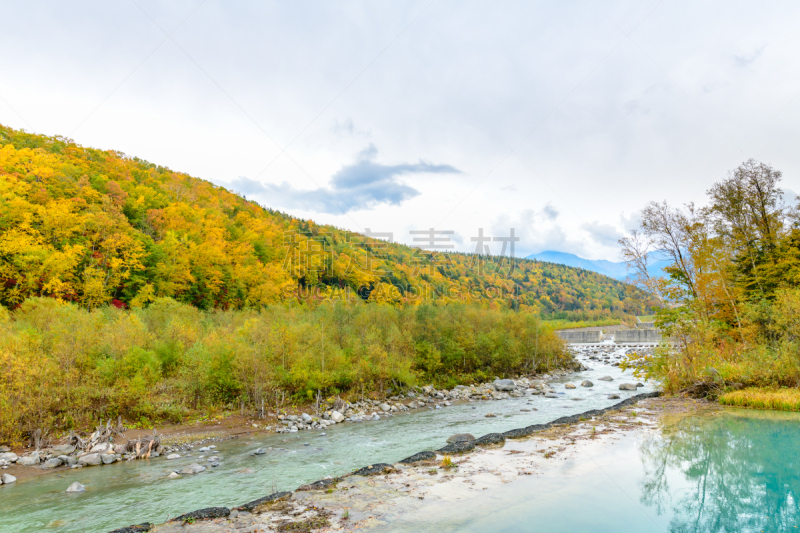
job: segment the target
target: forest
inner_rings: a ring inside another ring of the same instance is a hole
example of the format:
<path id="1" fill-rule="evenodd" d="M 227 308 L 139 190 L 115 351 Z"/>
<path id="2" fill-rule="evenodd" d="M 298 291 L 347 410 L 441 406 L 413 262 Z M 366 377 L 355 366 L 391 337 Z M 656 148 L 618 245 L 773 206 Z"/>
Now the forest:
<path id="1" fill-rule="evenodd" d="M 435 253 L 301 220 L 265 207 L 209 182 L 114 151 L 84 148 L 65 138 L 32 134 L 0 126 L 0 303 L 11 310 L 33 296 L 51 297 L 91 309 L 109 305 L 126 308 L 143 306 L 164 296 L 203 309 L 256 309 L 279 302 L 319 300 L 384 302 L 400 306 L 434 299 L 467 302 L 539 313 L 543 317 L 564 320 L 592 320 L 624 317 L 644 310 L 643 293 L 629 285 L 586 270 L 522 259 L 461 253 Z"/>
<path id="2" fill-rule="evenodd" d="M 550 325 L 612 323 L 648 307 L 644 291 L 590 271 L 523 259 L 459 253 L 436 254 L 295 218 L 262 206 L 214 184 L 113 151 L 84 148 L 71 141 L 0 127 L 0 442 L 22 442 L 32 434 L 84 429 L 105 419 L 121 416 L 130 424 L 144 427 L 225 412 L 257 413 L 294 404 L 396 390 L 427 383 L 450 386 L 543 371 L 571 363 Z"/>
<path id="3" fill-rule="evenodd" d="M 800 215 L 796 199 L 781 190 L 782 173 L 769 165 L 750 159 L 708 189 L 706 206 L 700 207 L 690 204 L 680 207 L 671 206 L 666 202 L 651 202 L 641 212 L 641 227 L 622 240 L 625 258 L 635 267 L 638 285 L 659 299 L 656 324 L 680 344 L 677 350 L 662 348 L 648 362 L 646 376 L 660 380 L 666 389 L 711 396 L 758 397 L 766 390 L 795 397 L 793 409 L 800 408 L 797 392 L 800 381 Z M 665 277 L 650 277 L 646 267 L 652 250 L 669 257 L 671 265 Z M 752 386 L 751 392 L 738 390 Z"/>

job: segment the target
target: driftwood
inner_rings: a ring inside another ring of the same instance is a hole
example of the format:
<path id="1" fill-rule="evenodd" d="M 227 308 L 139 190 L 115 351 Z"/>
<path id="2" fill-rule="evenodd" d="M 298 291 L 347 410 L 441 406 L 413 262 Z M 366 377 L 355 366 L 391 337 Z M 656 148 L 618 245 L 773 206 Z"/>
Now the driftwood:
<path id="1" fill-rule="evenodd" d="M 119 436 L 124 438 L 124 432 L 126 429 L 122 423 L 121 417 L 118 417 L 116 426 L 111 426 L 113 420 L 109 419 L 104 426 L 101 420 L 101 425 L 96 427 L 96 429 L 88 439 L 84 440 L 72 430 L 62 443 L 72 445 L 78 450 L 88 450 L 98 444 L 109 443 L 113 441 L 115 437 Z"/>
<path id="2" fill-rule="evenodd" d="M 161 436 L 156 434 L 155 429 L 152 436 L 147 434 L 139 439 L 132 439 L 127 441 L 125 448 L 126 452 L 132 455 L 127 460 L 142 459 L 148 459 L 152 453 L 156 452 L 160 454 L 163 450 L 160 440 Z"/>

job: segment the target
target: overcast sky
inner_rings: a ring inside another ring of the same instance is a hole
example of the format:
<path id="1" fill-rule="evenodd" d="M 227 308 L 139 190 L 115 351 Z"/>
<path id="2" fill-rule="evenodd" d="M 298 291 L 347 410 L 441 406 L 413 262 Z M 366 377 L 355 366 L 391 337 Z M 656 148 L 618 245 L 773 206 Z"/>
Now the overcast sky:
<path id="1" fill-rule="evenodd" d="M 65 135 L 86 146 L 118 150 L 225 186 L 273 208 L 354 231 L 392 232 L 396 241 L 412 244 L 411 230 L 453 230 L 456 250 L 473 250 L 479 227 L 485 235 L 507 236 L 512 226 L 521 238 L 516 255 L 547 250 L 569 251 L 593 259 L 619 260 L 616 239 L 635 222 L 635 214 L 647 201 L 702 202 L 708 185 L 751 156 L 783 170 L 785 189 L 800 190 L 800 2 L 617 1 L 483 2 L 440 0 L 377 2 L 229 2 L 216 1 L 14 2 L 0 1 L 0 123 L 38 133 Z"/>

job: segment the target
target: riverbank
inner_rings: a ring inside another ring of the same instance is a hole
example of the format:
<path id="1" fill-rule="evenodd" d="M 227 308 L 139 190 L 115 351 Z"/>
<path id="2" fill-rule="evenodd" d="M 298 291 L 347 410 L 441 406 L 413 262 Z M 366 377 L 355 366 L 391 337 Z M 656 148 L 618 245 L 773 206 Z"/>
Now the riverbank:
<path id="1" fill-rule="evenodd" d="M 439 450 L 424 451 L 398 463 L 367 465 L 347 476 L 332 477 L 302 486 L 293 492 L 279 492 L 234 508 L 216 507 L 188 513 L 162 525 L 139 528 L 166 533 L 185 531 L 207 532 L 228 531 L 347 531 L 375 527 L 433 504 L 444 505 L 471 498 L 526 476 L 540 475 L 566 456 L 576 453 L 576 444 L 590 442 L 595 445 L 612 446 L 616 440 L 656 428 L 662 418 L 720 411 L 721 407 L 709 402 L 638 395 L 609 408 L 563 418 L 552 422 L 485 436 L 470 444 L 449 445 Z M 123 528 L 120 532 L 137 531 Z"/>
<path id="2" fill-rule="evenodd" d="M 497 379 L 492 382 L 438 390 L 432 386 L 414 387 L 403 393 L 383 398 L 366 396 L 351 402 L 338 399 L 321 409 L 315 405 L 286 408 L 259 418 L 238 415 L 152 429 L 112 430 L 110 438 L 100 438 L 95 434 L 84 434 L 82 439 L 63 440 L 57 444 L 39 450 L 0 448 L 0 475 L 9 474 L 16 480 L 78 468 L 107 465 L 141 457 L 133 452 L 138 442 L 148 445 L 146 457 L 153 460 L 162 457 L 175 459 L 199 446 L 206 446 L 232 439 L 268 433 L 296 433 L 310 430 L 323 431 L 333 425 L 350 422 L 379 421 L 404 412 L 412 412 L 423 409 L 435 410 L 470 401 L 502 400 L 534 395 L 553 395 L 556 391 L 550 387 L 549 380 L 560 379 L 584 368 L 577 362 L 572 369 L 555 370 L 549 373 L 510 380 Z M 154 446 L 149 446 L 150 436 L 158 436 Z"/>

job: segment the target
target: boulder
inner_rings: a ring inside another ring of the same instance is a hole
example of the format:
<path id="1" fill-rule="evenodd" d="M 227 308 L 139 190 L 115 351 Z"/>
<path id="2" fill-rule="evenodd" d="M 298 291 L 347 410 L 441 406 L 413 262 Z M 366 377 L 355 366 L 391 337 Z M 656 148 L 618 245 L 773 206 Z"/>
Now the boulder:
<path id="1" fill-rule="evenodd" d="M 264 448 L 259 448 L 253 452 L 252 455 L 261 455 L 266 454 L 266 449 Z"/>
<path id="2" fill-rule="evenodd" d="M 3 484 L 8 484 L 13 483 L 16 481 L 16 477 L 12 475 L 8 474 L 3 474 L 1 479 Z"/>
<path id="3" fill-rule="evenodd" d="M 109 443 L 101 443 L 92 447 L 89 451 L 90 455 L 91 453 L 104 454 L 113 451 L 113 445 Z"/>
<path id="4" fill-rule="evenodd" d="M 62 465 L 63 463 L 62 459 L 58 458 L 53 458 L 46 460 L 42 466 L 43 469 L 53 469 L 58 467 Z"/>
<path id="5" fill-rule="evenodd" d="M 52 455 L 58 456 L 63 455 L 69 455 L 75 451 L 75 447 L 67 444 L 62 444 L 64 445 L 59 445 L 52 447 L 51 451 Z"/>
<path id="6" fill-rule="evenodd" d="M 493 383 L 495 390 L 500 391 L 512 391 L 516 389 L 516 385 L 514 381 L 510 379 L 496 379 Z"/>
<path id="7" fill-rule="evenodd" d="M 12 451 L 10 447 L 5 445 L 1 445 L 0 448 L 0 453 L 4 453 Z"/>
<path id="8" fill-rule="evenodd" d="M 638 388 L 640 387 L 644 387 L 644 384 L 642 383 L 636 383 L 636 387 Z"/>
<path id="9" fill-rule="evenodd" d="M 620 396 L 617 394 L 612 394 L 608 396 L 608 399 L 620 399 Z"/>
<path id="10" fill-rule="evenodd" d="M 38 452 L 34 452 L 17 460 L 17 464 L 23 466 L 32 466 L 40 464 L 40 458 Z"/>
<path id="11" fill-rule="evenodd" d="M 564 389 L 576 389 L 576 387 L 574 384 L 570 383 L 565 383 L 564 387 L 566 388 Z"/>
<path id="12" fill-rule="evenodd" d="M 67 493 L 76 493 L 85 492 L 85 487 L 81 484 L 77 482 L 73 482 L 66 490 Z"/>
<path id="13" fill-rule="evenodd" d="M 307 424 L 311 423 L 313 420 L 311 416 L 306 413 L 302 413 L 301 416 L 302 421 Z"/>
<path id="14" fill-rule="evenodd" d="M 0 461 L 7 461 L 11 463 L 12 463 L 16 462 L 19 458 L 16 453 L 10 452 L 3 452 L 5 453 L 0 453 Z"/>
<path id="15" fill-rule="evenodd" d="M 336 423 L 339 423 L 343 421 L 345 417 L 344 416 L 344 415 L 337 411 L 333 411 L 331 414 L 331 420 Z"/>
<path id="16" fill-rule="evenodd" d="M 636 384 L 630 383 L 624 383 L 619 385 L 619 390 L 630 391 L 635 391 L 637 388 Z"/>
<path id="17" fill-rule="evenodd" d="M 474 441 L 475 437 L 471 434 L 467 433 L 462 433 L 458 434 L 455 434 L 449 437 L 446 442 L 448 443 L 465 442 Z"/>
<path id="18" fill-rule="evenodd" d="M 182 474 L 197 474 L 206 470 L 206 467 L 200 465 L 196 463 L 192 463 L 184 468 L 177 473 Z"/>
<path id="19" fill-rule="evenodd" d="M 177 454 L 174 453 L 167 456 L 166 459 L 171 460 L 179 459 L 181 456 L 178 454 Z"/>
<path id="20" fill-rule="evenodd" d="M 103 464 L 110 464 L 115 463 L 117 459 L 115 455 L 111 454 L 104 454 L 100 456 Z"/>
<path id="21" fill-rule="evenodd" d="M 610 376 L 604 376 L 599 378 L 598 379 L 598 380 L 603 381 L 609 381 L 607 382 L 613 381 L 613 378 Z"/>
<path id="22" fill-rule="evenodd" d="M 492 413 L 487 413 L 485 416 L 485 417 L 490 418 L 496 417 L 496 415 Z"/>
<path id="23" fill-rule="evenodd" d="M 549 392 L 544 395 L 545 398 L 549 398 L 554 399 L 561 398 L 557 394 Z"/>
<path id="24" fill-rule="evenodd" d="M 65 464 L 71 467 L 74 465 L 77 465 L 77 458 L 70 456 L 60 456 L 60 457 L 64 463 Z"/>
<path id="25" fill-rule="evenodd" d="M 94 454 L 89 454 L 78 458 L 78 465 L 83 466 L 96 466 L 102 464 L 102 459 L 100 455 L 96 453 L 92 453 Z"/>
<path id="26" fill-rule="evenodd" d="M 588 387 L 586 388 L 593 387 L 593 383 L 592 382 L 588 380 L 584 380 L 581 384 L 582 387 Z"/>
<path id="27" fill-rule="evenodd" d="M 391 411 L 391 407 L 390 405 L 386 403 L 383 403 L 379 405 L 379 407 L 382 411 L 387 412 Z"/>
<path id="28" fill-rule="evenodd" d="M 178 478 L 181 476 L 176 472 L 172 472 L 167 476 L 169 479 L 173 479 Z"/>

